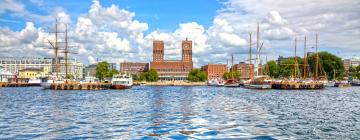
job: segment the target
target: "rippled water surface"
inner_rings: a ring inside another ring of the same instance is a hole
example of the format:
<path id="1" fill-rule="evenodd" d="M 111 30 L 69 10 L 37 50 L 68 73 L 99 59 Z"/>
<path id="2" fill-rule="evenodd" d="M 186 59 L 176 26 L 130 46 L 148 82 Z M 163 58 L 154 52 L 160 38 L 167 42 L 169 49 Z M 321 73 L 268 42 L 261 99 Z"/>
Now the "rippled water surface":
<path id="1" fill-rule="evenodd" d="M 227 138 L 260 139 L 360 139 L 360 87 L 344 88 L 329 88 L 319 91 L 309 91 L 251 90 L 239 88 L 209 87 L 154 87 L 138 86 L 128 90 L 84 91 L 59 91 L 43 90 L 37 87 L 15 88 L 0 88 L 0 139 L 83 139 L 87 138 L 98 139 L 218 139 Z"/>

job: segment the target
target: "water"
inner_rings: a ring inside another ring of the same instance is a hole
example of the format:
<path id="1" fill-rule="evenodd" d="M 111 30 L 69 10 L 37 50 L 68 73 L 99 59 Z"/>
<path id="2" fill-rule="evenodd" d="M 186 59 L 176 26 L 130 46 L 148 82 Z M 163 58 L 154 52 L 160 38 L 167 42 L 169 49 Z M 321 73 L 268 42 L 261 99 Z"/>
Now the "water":
<path id="1" fill-rule="evenodd" d="M 43 90 L 37 87 L 15 88 L 0 88 L 0 139 L 83 139 L 87 138 L 98 139 L 221 139 L 225 138 L 262 139 L 360 139 L 360 87 L 344 88 L 329 88 L 318 91 L 288 91 L 274 90 L 262 91 L 237 88 L 211 87 L 153 87 L 139 86 L 128 90 L 84 91 L 59 91 Z"/>

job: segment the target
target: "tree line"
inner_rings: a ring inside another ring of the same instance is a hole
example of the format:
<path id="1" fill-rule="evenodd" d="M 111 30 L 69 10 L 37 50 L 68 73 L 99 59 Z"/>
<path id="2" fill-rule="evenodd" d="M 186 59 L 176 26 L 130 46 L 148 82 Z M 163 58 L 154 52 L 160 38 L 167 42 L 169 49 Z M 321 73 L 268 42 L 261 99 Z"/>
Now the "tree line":
<path id="1" fill-rule="evenodd" d="M 304 59 L 299 57 L 297 57 L 298 66 L 294 66 L 295 62 L 295 58 L 293 57 L 285 60 L 284 60 L 278 64 L 276 61 L 268 61 L 263 68 L 266 73 L 270 76 L 274 78 L 287 78 L 296 75 L 296 77 L 303 77 L 304 73 L 304 68 L 303 70 L 304 63 Z M 325 76 L 329 79 L 340 79 L 347 75 L 346 74 L 343 64 L 343 62 L 341 58 L 333 54 L 323 51 L 325 52 L 320 52 L 318 53 L 319 57 L 318 74 L 320 76 Z M 316 54 L 311 54 L 311 55 L 307 57 L 306 72 L 306 76 L 309 77 L 313 77 L 315 76 L 316 66 Z M 295 74 L 295 70 L 296 68 L 296 72 Z"/>

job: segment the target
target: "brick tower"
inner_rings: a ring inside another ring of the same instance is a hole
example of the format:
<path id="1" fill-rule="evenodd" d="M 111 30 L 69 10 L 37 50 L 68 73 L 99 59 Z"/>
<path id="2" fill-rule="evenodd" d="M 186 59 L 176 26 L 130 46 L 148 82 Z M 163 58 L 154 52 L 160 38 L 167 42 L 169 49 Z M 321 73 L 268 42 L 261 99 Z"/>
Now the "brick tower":
<path id="1" fill-rule="evenodd" d="M 154 40 L 153 43 L 153 62 L 165 61 L 164 60 L 164 42 L 159 40 Z"/>
<path id="2" fill-rule="evenodd" d="M 188 62 L 192 62 L 192 41 L 187 39 L 187 37 L 185 41 L 184 39 L 182 42 L 182 61 Z"/>

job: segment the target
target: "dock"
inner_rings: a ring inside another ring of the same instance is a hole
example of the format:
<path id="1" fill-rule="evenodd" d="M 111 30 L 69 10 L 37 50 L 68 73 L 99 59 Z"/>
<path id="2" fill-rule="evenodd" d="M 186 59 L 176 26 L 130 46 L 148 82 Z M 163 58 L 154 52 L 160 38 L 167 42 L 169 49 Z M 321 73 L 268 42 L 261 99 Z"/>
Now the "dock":
<path id="1" fill-rule="evenodd" d="M 0 82 L 0 87 L 23 87 L 34 86 L 32 84 L 26 83 L 12 83 L 4 82 Z"/>
<path id="2" fill-rule="evenodd" d="M 53 83 L 55 84 L 51 84 L 50 89 L 55 90 L 105 90 L 110 89 L 111 85 L 111 83 Z"/>
<path id="3" fill-rule="evenodd" d="M 311 83 L 295 82 L 276 82 L 278 83 L 273 83 L 272 85 L 272 89 L 276 89 L 291 90 L 310 90 L 323 89 L 324 87 L 325 86 L 321 83 L 315 82 Z"/>

